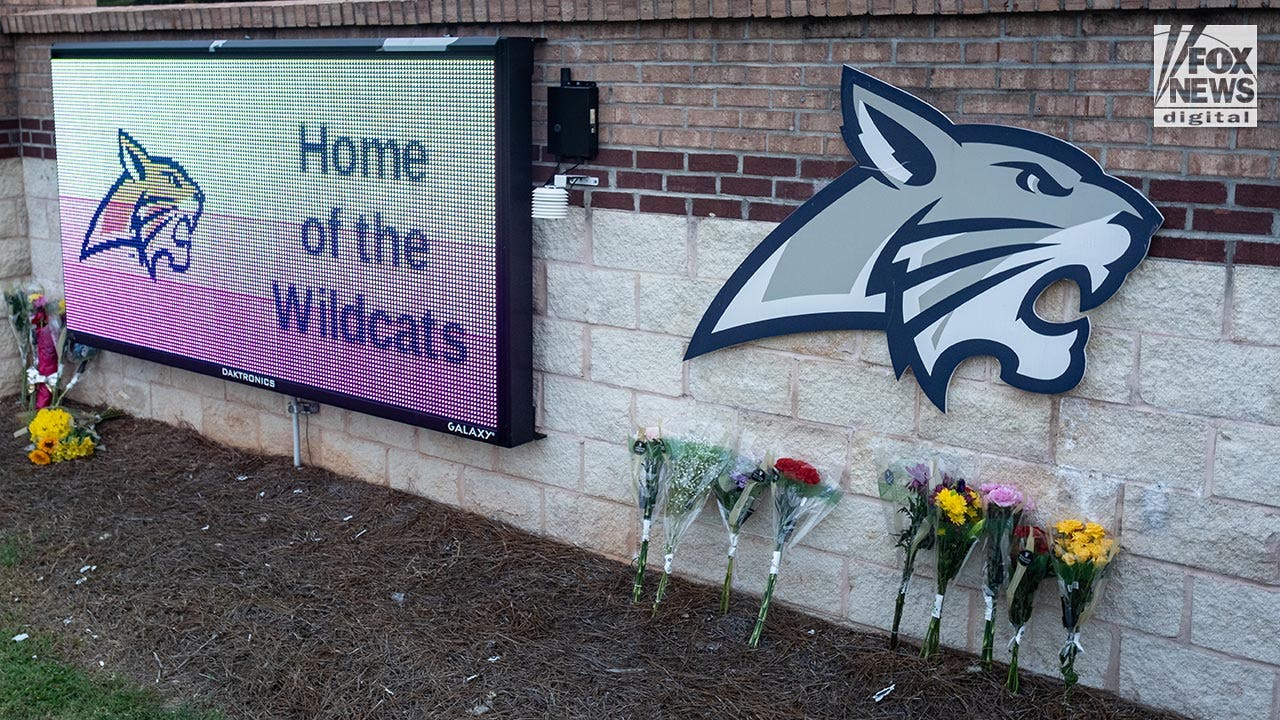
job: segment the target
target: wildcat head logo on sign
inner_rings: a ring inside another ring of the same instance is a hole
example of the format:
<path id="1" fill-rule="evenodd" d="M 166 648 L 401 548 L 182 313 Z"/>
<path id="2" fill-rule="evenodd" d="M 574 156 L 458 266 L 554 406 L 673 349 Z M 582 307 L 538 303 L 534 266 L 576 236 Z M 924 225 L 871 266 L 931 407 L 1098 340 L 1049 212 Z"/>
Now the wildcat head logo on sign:
<path id="1" fill-rule="evenodd" d="M 174 159 L 150 155 L 137 140 L 121 129 L 117 135 L 117 150 L 122 172 L 99 204 L 82 243 L 80 257 L 83 261 L 100 252 L 121 249 L 135 257 L 154 281 L 162 259 L 174 273 L 185 273 L 190 266 L 191 239 L 202 213 L 204 196 L 198 185 Z"/>
<path id="2" fill-rule="evenodd" d="M 1155 126 L 1160 127 L 1256 127 L 1258 106 L 1257 63 L 1257 28 L 1253 25 L 1156 25 L 1154 30 Z"/>
<path id="3" fill-rule="evenodd" d="M 1035 313 L 1035 300 L 1051 283 L 1065 278 L 1079 285 L 1081 310 L 1094 308 L 1112 296 L 1145 255 L 1151 236 L 1164 219 L 1154 206 L 1128 184 L 1107 174 L 1082 150 L 1044 134 L 1007 126 L 955 124 L 919 98 L 846 66 L 842 78 L 843 137 L 858 163 L 790 215 L 752 251 L 715 297 L 692 337 L 686 358 L 754 339 L 805 331 L 872 329 L 885 331 L 893 364 L 899 378 L 909 366 L 928 399 L 945 411 L 947 386 L 956 367 L 969 356 L 990 355 L 1000 360 L 1002 381 L 1030 392 L 1055 393 L 1071 390 L 1084 376 L 1088 318 L 1053 323 Z"/>

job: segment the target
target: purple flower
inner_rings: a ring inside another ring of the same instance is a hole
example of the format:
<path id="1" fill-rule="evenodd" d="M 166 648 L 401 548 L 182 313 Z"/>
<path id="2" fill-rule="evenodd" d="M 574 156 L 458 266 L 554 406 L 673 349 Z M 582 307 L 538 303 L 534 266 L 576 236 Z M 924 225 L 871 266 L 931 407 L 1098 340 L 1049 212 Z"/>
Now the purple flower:
<path id="1" fill-rule="evenodd" d="M 980 486 L 982 494 L 986 500 L 998 506 L 1007 508 L 1024 504 L 1024 496 L 1016 486 L 994 483 L 985 483 Z"/>
<path id="2" fill-rule="evenodd" d="M 735 472 L 730 475 L 730 479 L 734 480 L 737 489 L 741 490 L 745 488 L 750 479 L 748 475 L 739 472 Z"/>
<path id="3" fill-rule="evenodd" d="M 906 468 L 906 472 L 912 479 L 907 487 L 914 491 L 919 491 L 928 487 L 929 479 L 929 468 L 921 462 Z"/>

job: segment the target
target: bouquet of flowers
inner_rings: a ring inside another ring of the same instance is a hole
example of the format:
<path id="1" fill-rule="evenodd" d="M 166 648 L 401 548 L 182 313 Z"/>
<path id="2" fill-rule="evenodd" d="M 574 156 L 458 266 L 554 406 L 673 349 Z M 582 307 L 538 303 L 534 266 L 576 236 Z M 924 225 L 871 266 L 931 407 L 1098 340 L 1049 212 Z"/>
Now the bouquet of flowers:
<path id="1" fill-rule="evenodd" d="M 20 389 L 20 401 L 25 410 L 32 412 L 43 408 L 60 406 L 64 397 L 78 381 L 90 358 L 95 354 L 96 350 L 71 341 L 65 325 L 66 301 L 52 302 L 41 292 L 11 291 L 4 295 L 22 366 Z"/>
<path id="2" fill-rule="evenodd" d="M 929 480 L 931 476 L 930 468 L 920 462 L 901 469 L 887 467 L 878 484 L 880 498 L 898 506 L 894 514 L 897 537 L 896 546 L 904 551 L 902 576 L 896 600 L 890 639 L 890 650 L 898 647 L 898 635 L 906 594 L 913 574 L 917 552 L 933 548 L 934 536 L 929 509 Z"/>
<path id="3" fill-rule="evenodd" d="M 757 647 L 759 642 L 777 580 L 782 554 L 785 548 L 797 543 L 835 507 L 841 495 L 837 488 L 822 483 L 819 472 L 809 463 L 791 458 L 780 458 L 775 462 L 768 479 L 773 501 L 774 536 L 775 546 L 772 556 L 769 576 L 756 623 L 749 641 L 749 647 Z"/>
<path id="4" fill-rule="evenodd" d="M 927 658 L 937 653 L 939 648 L 941 616 L 948 584 L 958 575 L 983 531 L 982 504 L 980 496 L 961 479 L 955 479 L 944 473 L 941 482 L 930 495 L 930 511 L 935 534 L 934 546 L 936 555 L 937 573 L 936 595 L 930 623 L 920 653 L 921 658 Z"/>
<path id="5" fill-rule="evenodd" d="M 737 547 L 742 526 L 753 513 L 755 502 L 769 486 L 764 468 L 772 464 L 767 459 L 762 463 L 746 455 L 738 455 L 727 474 L 723 474 L 713 483 L 712 488 L 721 517 L 729 536 L 727 556 L 727 567 L 720 597 L 720 614 L 728 614 Z"/>
<path id="6" fill-rule="evenodd" d="M 1052 571 L 1048 534 L 1036 525 L 1019 525 L 1014 529 L 1013 558 L 1012 571 L 1006 592 L 1009 620 L 1014 629 L 1014 634 L 1009 643 L 1011 658 L 1005 687 L 1012 693 L 1019 692 L 1018 657 L 1021 642 L 1027 625 L 1032 615 L 1035 594 L 1040 584 Z"/>
<path id="7" fill-rule="evenodd" d="M 663 597 L 671 571 L 675 551 L 681 538 L 702 510 L 713 483 L 725 473 L 732 459 L 732 452 L 721 445 L 699 440 L 684 440 L 668 439 L 669 450 L 667 492 L 663 512 L 663 526 L 665 537 L 663 574 L 660 579 L 654 603 L 655 613 Z"/>
<path id="8" fill-rule="evenodd" d="M 665 490 L 665 462 L 667 455 L 667 443 L 662 439 L 660 427 L 640 427 L 629 439 L 633 488 L 642 515 L 641 542 L 633 586 L 632 601 L 638 602 L 642 593 L 644 576 L 646 568 L 651 528 L 654 511 L 658 505 Z"/>
<path id="9" fill-rule="evenodd" d="M 1014 530 L 1020 523 L 1024 511 L 1033 508 L 1033 504 L 1016 486 L 997 483 L 984 483 L 979 487 L 984 505 L 985 520 L 983 530 L 986 542 L 986 552 L 983 575 L 984 579 L 983 592 L 985 604 L 985 621 L 981 659 L 982 668 L 990 670 L 993 659 L 994 629 L 994 603 L 1009 574 L 1011 559 L 1010 554 Z"/>
<path id="10" fill-rule="evenodd" d="M 1083 649 L 1079 639 L 1081 627 L 1101 594 L 1102 585 L 1111 561 L 1120 548 L 1101 525 L 1069 518 L 1056 524 L 1055 529 L 1052 565 L 1057 576 L 1061 602 L 1063 626 L 1067 631 L 1067 640 L 1059 654 L 1061 674 L 1069 686 L 1079 681 L 1074 666 L 1076 657 Z"/>
<path id="11" fill-rule="evenodd" d="M 28 458 L 33 464 L 44 465 L 92 455 L 100 440 L 92 423 L 77 423 L 71 413 L 61 408 L 43 408 L 38 410 L 26 428 L 33 442 L 28 448 Z M 102 420 L 100 414 L 95 420 Z"/>

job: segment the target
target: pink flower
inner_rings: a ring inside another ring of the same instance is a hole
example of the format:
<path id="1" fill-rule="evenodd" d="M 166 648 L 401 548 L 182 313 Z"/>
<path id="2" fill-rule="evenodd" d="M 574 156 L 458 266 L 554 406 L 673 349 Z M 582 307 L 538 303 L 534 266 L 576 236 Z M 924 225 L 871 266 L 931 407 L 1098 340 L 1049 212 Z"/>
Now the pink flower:
<path id="1" fill-rule="evenodd" d="M 1024 495 L 1014 486 L 997 483 L 985 483 L 980 486 L 981 493 L 987 501 L 1001 507 L 1013 507 L 1024 503 Z"/>

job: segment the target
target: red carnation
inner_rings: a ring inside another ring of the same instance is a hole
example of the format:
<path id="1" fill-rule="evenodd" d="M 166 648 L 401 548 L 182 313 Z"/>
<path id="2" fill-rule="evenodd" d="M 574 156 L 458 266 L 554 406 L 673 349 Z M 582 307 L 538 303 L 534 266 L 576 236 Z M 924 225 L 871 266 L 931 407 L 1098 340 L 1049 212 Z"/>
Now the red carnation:
<path id="1" fill-rule="evenodd" d="M 1021 550 L 1029 533 L 1034 534 L 1034 552 L 1037 554 L 1047 553 L 1049 549 L 1049 540 L 1047 535 L 1044 530 L 1037 526 L 1019 525 L 1014 530 L 1014 535 L 1019 541 L 1014 549 L 1014 555 Z"/>
<path id="2" fill-rule="evenodd" d="M 820 474 L 813 466 L 806 462 L 789 458 L 781 458 L 775 462 L 775 468 L 780 474 L 789 479 L 811 485 L 820 484 Z"/>

